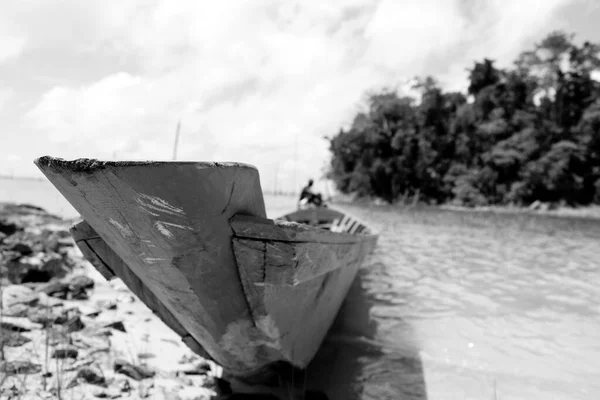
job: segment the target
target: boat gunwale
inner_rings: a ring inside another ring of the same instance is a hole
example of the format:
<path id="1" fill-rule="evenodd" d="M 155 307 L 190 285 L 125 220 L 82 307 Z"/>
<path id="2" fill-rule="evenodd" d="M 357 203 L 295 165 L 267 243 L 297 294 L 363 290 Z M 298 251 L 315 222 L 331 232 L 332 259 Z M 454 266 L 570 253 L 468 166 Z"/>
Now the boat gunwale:
<path id="1" fill-rule="evenodd" d="M 108 167 L 118 168 L 121 167 L 138 167 L 142 166 L 149 167 L 158 167 L 168 165 L 192 165 L 198 168 L 235 168 L 250 169 L 258 172 L 257 167 L 253 165 L 244 163 L 228 161 L 219 162 L 201 161 L 159 160 L 161 161 L 145 160 L 129 160 L 113 161 L 107 160 L 105 161 L 93 158 L 82 158 L 67 160 L 59 157 L 45 156 L 41 156 L 34 160 L 35 166 L 47 168 L 54 170 L 91 171 Z"/>
<path id="2" fill-rule="evenodd" d="M 253 240 L 295 243 L 341 244 L 348 244 L 359 243 L 377 238 L 378 234 L 372 231 L 368 226 L 363 224 L 367 230 L 359 233 L 336 232 L 309 225 L 304 223 L 277 219 L 262 218 L 240 214 L 237 214 L 229 219 L 229 223 L 232 228 L 234 237 Z M 250 229 L 244 229 L 244 227 L 250 227 Z"/>

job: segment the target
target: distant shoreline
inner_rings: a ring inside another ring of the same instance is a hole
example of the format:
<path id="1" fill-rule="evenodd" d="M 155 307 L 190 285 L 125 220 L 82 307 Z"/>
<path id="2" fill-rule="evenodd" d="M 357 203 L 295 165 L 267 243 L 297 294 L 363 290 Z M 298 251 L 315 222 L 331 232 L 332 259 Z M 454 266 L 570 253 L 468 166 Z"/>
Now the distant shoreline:
<path id="1" fill-rule="evenodd" d="M 352 199 L 347 196 L 334 197 L 332 204 L 344 204 L 357 206 L 376 207 L 388 207 L 391 209 L 400 209 L 404 210 L 409 209 L 455 211 L 455 212 L 474 213 L 506 214 L 511 215 L 520 215 L 543 216 L 566 218 L 579 218 L 600 220 L 600 205 L 593 205 L 577 207 L 566 207 L 562 206 L 552 209 L 532 209 L 528 207 L 504 206 L 497 205 L 473 207 L 459 206 L 450 204 L 434 205 L 430 205 L 422 203 L 411 204 L 393 203 L 386 203 L 376 199 Z"/>
<path id="2" fill-rule="evenodd" d="M 44 178 L 40 177 L 32 177 L 20 176 L 16 176 L 6 175 L 0 174 L 0 179 L 11 180 L 17 180 L 36 181 L 44 181 Z"/>

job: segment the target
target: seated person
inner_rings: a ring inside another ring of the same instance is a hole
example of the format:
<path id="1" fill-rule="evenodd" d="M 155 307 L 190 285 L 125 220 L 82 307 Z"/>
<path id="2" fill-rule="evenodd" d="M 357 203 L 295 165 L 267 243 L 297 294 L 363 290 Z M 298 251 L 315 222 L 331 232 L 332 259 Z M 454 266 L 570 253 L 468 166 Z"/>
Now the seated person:
<path id="1" fill-rule="evenodd" d="M 311 190 L 313 184 L 313 180 L 309 179 L 307 186 L 304 187 L 301 192 L 299 202 L 302 205 L 308 205 L 312 204 L 316 206 L 320 206 L 323 204 L 323 200 L 321 194 L 315 193 Z"/>

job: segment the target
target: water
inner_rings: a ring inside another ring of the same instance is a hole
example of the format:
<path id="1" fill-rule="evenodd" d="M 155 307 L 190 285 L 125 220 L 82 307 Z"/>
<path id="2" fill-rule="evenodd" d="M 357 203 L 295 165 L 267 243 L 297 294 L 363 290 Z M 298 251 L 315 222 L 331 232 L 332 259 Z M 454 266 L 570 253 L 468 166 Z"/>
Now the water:
<path id="1" fill-rule="evenodd" d="M 0 202 L 26 203 L 43 207 L 47 212 L 67 218 L 73 218 L 79 215 L 76 211 L 50 182 L 46 180 L 41 181 L 35 180 L 9 179 L 0 177 Z"/>
<path id="2" fill-rule="evenodd" d="M 314 373 L 323 380 L 328 380 L 327 371 L 333 371 L 339 384 L 333 384 L 330 392 L 340 399 L 600 399 L 600 257 L 598 253 L 600 238 L 600 221 L 543 217 L 464 213 L 438 210 L 400 210 L 387 207 L 372 208 L 342 207 L 368 222 L 382 233 L 375 253 L 364 267 L 354 289 L 359 295 L 351 295 L 331 336 L 329 353 L 321 358 L 329 362 Z M 345 383 L 354 382 L 350 389 Z"/>
<path id="3" fill-rule="evenodd" d="M 600 222 L 577 219 L 466 213 L 437 210 L 401 210 L 388 207 L 361 207 L 341 205 L 341 209 L 351 212 L 381 233 L 378 246 L 361 271 L 326 343 L 309 369 L 308 385 L 324 387 L 331 399 L 431 399 L 496 399 L 500 400 L 519 399 L 600 399 L 600 256 L 598 252 L 600 237 Z M 42 206 L 52 212 L 70 217 L 78 215 L 51 185 L 45 182 L 0 180 L 0 201 L 25 202 Z M 279 216 L 294 207 L 294 199 L 286 197 L 265 197 L 269 217 Z"/>

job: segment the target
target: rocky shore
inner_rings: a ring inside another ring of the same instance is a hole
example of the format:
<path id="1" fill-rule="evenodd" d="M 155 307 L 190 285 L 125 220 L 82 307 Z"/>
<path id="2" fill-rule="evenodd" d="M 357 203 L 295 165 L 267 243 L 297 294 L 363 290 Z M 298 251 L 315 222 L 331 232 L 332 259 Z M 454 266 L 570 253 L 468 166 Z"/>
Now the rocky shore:
<path id="1" fill-rule="evenodd" d="M 226 382 L 221 379 L 220 367 L 194 354 L 181 342 L 180 338 L 165 325 L 117 279 L 108 282 L 84 259 L 67 231 L 71 223 L 34 206 L 0 203 L 0 399 L 95 399 L 99 398 L 158 399 L 200 399 L 231 398 Z"/>

